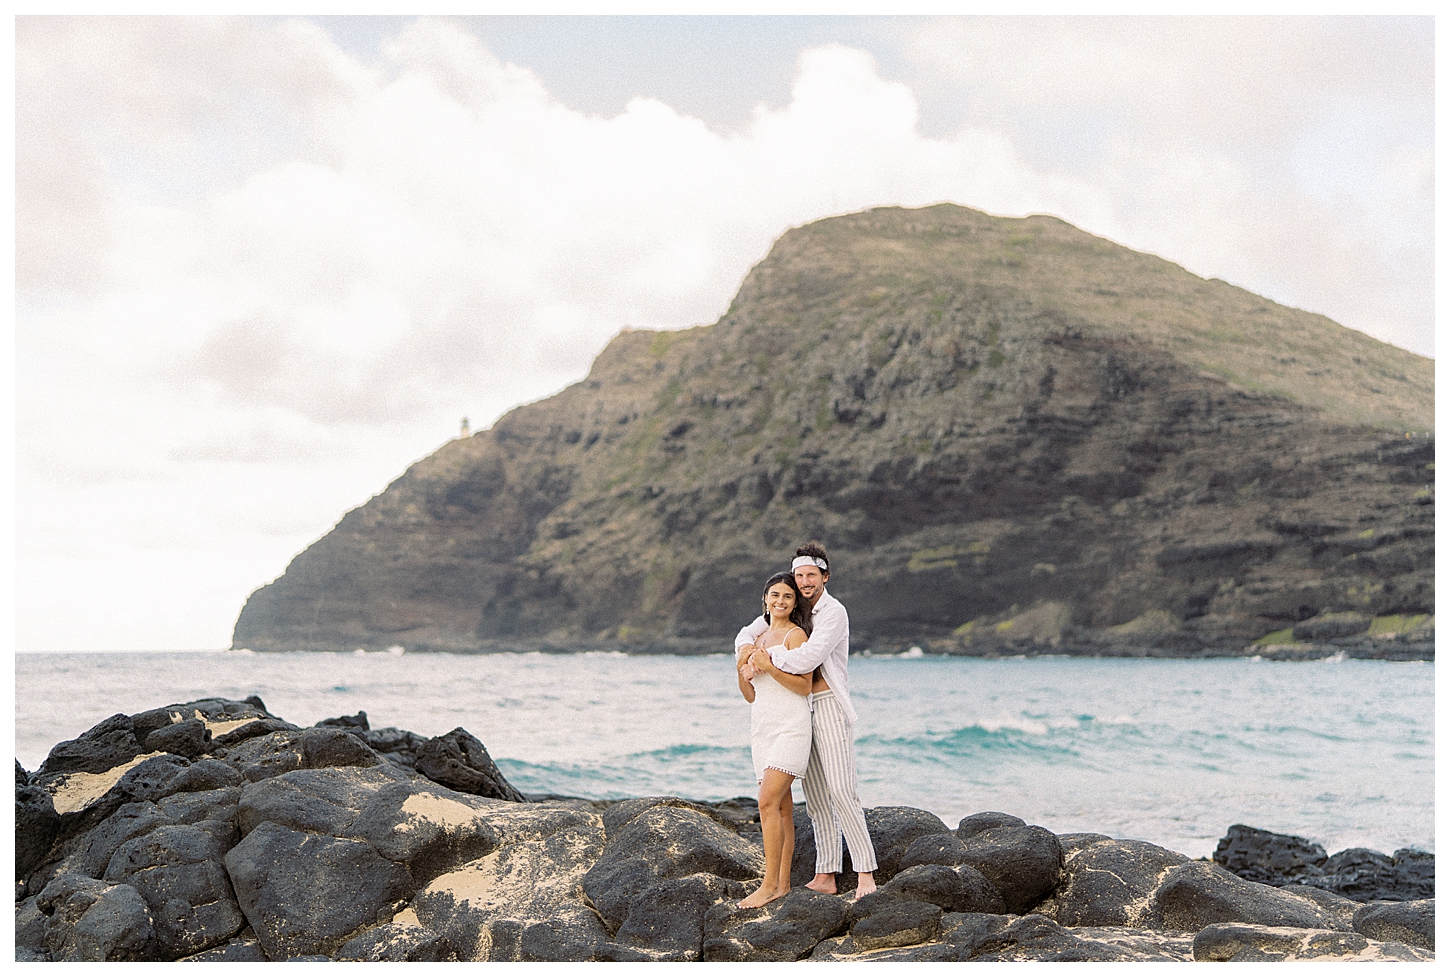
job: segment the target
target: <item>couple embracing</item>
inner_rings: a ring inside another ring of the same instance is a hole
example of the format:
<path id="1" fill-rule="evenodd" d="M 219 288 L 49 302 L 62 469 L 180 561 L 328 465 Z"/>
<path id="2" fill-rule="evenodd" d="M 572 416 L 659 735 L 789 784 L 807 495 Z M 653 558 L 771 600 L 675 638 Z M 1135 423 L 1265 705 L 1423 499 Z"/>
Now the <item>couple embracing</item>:
<path id="1" fill-rule="evenodd" d="M 801 777 L 815 838 L 816 874 L 806 887 L 825 893 L 836 893 L 836 873 L 841 870 L 843 833 L 858 874 L 857 897 L 875 890 L 876 858 L 857 793 L 854 730 L 856 714 L 850 702 L 847 679 L 849 624 L 846 608 L 825 590 L 831 567 L 824 548 L 814 541 L 798 549 L 790 572 L 776 573 L 765 582 L 764 614 L 741 630 L 735 639 L 740 692 L 752 705 L 752 757 L 759 787 L 759 806 L 766 865 L 762 886 L 739 904 L 746 909 L 762 905 L 789 893 L 794 834 L 791 783 Z"/>

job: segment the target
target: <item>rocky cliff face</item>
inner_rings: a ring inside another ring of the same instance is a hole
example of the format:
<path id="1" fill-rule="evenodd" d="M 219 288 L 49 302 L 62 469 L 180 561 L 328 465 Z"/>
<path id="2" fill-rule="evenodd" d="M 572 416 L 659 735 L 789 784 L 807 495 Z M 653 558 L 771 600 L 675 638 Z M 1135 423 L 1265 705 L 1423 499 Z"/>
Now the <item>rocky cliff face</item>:
<path id="1" fill-rule="evenodd" d="M 948 205 L 914 211 L 883 209 L 823 221 L 788 232 L 752 272 L 719 323 L 676 332 L 623 331 L 600 355 L 585 380 L 423 460 L 294 560 L 282 577 L 252 594 L 235 627 L 234 646 L 263 650 L 303 648 L 725 650 L 734 631 L 756 612 L 760 583 L 809 537 L 825 542 L 836 571 L 829 587 L 851 610 L 854 647 L 987 653 L 1041 649 L 1191 654 L 1320 640 L 1364 642 L 1433 625 L 1433 375 L 1431 361 L 1043 217 L 1004 219 Z"/>

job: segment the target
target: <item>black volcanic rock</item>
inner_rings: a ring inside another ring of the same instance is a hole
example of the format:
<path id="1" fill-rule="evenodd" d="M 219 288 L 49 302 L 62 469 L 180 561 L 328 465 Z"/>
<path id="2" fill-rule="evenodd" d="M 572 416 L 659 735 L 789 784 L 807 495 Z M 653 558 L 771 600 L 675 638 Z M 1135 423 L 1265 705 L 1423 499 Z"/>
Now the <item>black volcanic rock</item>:
<path id="1" fill-rule="evenodd" d="M 1183 855 L 1146 842 L 1106 840 L 1076 850 L 1065 858 L 1062 884 L 1056 895 L 1055 921 L 1066 926 L 1125 926 L 1155 928 L 1163 924 L 1151 897 L 1170 869 L 1189 860 Z"/>
<path id="2" fill-rule="evenodd" d="M 1428 899 L 1434 897 L 1434 856 L 1426 852 L 1410 849 L 1397 850 L 1392 856 L 1364 848 L 1353 848 L 1335 854 L 1326 861 L 1324 878 L 1305 880 L 1358 902 L 1377 900 L 1407 901 Z"/>
<path id="3" fill-rule="evenodd" d="M 991 828 L 1010 826 L 1020 827 L 1025 826 L 1025 822 L 1020 818 L 1000 812 L 990 811 L 977 813 L 961 819 L 956 830 L 956 834 L 959 839 L 964 840 Z"/>
<path id="4" fill-rule="evenodd" d="M 1278 886 L 1324 875 L 1328 856 L 1323 847 L 1300 837 L 1274 833 L 1240 824 L 1232 825 L 1215 848 L 1212 860 L 1245 880 Z"/>
<path id="5" fill-rule="evenodd" d="M 717 904 L 710 912 L 706 920 L 703 958 L 707 961 L 789 961 L 803 959 L 822 941 L 834 936 L 847 927 L 848 907 L 841 899 L 798 887 L 787 896 L 757 909 L 744 909 L 725 903 Z"/>
<path id="6" fill-rule="evenodd" d="M 943 833 L 942 834 L 921 836 L 910 843 L 899 859 L 899 869 L 905 869 L 919 865 L 935 865 L 944 866 L 965 864 L 967 860 L 967 849 L 954 833 Z"/>
<path id="7" fill-rule="evenodd" d="M 367 743 L 380 757 L 407 770 L 414 770 L 418 750 L 431 739 L 409 731 L 388 727 L 381 729 L 369 729 L 361 733 Z"/>
<path id="8" fill-rule="evenodd" d="M 145 902 L 133 887 L 123 884 L 112 884 L 77 875 L 59 875 L 50 881 L 37 897 L 35 905 L 48 918 L 44 938 L 50 959 L 59 962 L 139 961 L 154 958 L 155 935 L 151 917 Z"/>
<path id="9" fill-rule="evenodd" d="M 668 807 L 688 809 L 718 822 L 724 826 L 734 829 L 734 822 L 720 814 L 709 806 L 673 796 L 651 796 L 653 797 L 632 798 L 610 803 L 602 813 L 602 820 L 606 836 L 611 841 L 625 828 L 640 815 L 655 807 Z M 754 811 L 754 819 L 758 822 L 758 811 Z"/>
<path id="10" fill-rule="evenodd" d="M 1037 914 L 1030 914 L 1010 921 L 999 929 L 977 936 L 964 944 L 961 959 L 985 962 L 1021 961 L 1084 962 L 1128 961 L 1142 959 L 1140 954 L 1106 942 L 1083 939 L 1044 916 Z"/>
<path id="11" fill-rule="evenodd" d="M 1352 921 L 1356 912 L 1362 908 L 1362 904 L 1316 885 L 1297 883 L 1292 883 L 1279 887 L 1280 891 L 1306 899 L 1314 903 L 1332 919 L 1332 928 L 1344 930 L 1353 928 Z"/>
<path id="12" fill-rule="evenodd" d="M 145 740 L 144 747 L 147 752 L 171 753 L 191 760 L 204 753 L 211 735 L 203 720 L 189 719 L 156 730 L 150 733 Z"/>
<path id="13" fill-rule="evenodd" d="M 940 930 L 942 908 L 934 903 L 904 899 L 892 899 L 880 903 L 875 911 L 859 919 L 851 926 L 850 935 L 855 944 L 863 950 L 874 950 L 889 947 L 907 946 L 927 942 L 935 938 Z"/>
<path id="14" fill-rule="evenodd" d="M 249 927 L 223 945 L 182 959 L 187 962 L 219 963 L 226 962 L 265 963 L 268 959 L 261 949 L 260 945 L 253 932 Z"/>
<path id="15" fill-rule="evenodd" d="M 1008 913 L 1023 914 L 1033 908 L 1058 886 L 1064 861 L 1062 849 L 1055 835 L 1040 826 L 1001 825 L 970 835 L 963 843 L 963 863 L 976 869 L 1001 893 Z"/>
<path id="16" fill-rule="evenodd" d="M 825 541 L 837 570 L 830 588 L 850 609 L 854 646 L 967 654 L 1239 654 L 1259 639 L 1304 656 L 1432 657 L 1434 645 L 1391 626 L 1433 616 L 1433 364 L 1311 315 L 1095 238 L 1052 218 L 1005 219 L 947 205 L 918 210 L 878 209 L 792 229 L 749 274 L 719 322 L 676 332 L 623 331 L 598 355 L 587 378 L 550 398 L 512 410 L 487 431 L 446 444 L 341 521 L 245 603 L 232 642 L 255 650 L 385 648 L 467 650 L 620 648 L 638 651 L 718 651 L 756 601 L 759 581 L 807 537 Z M 1313 619 L 1317 639 L 1293 647 L 1295 626 Z"/>
<path id="17" fill-rule="evenodd" d="M 432 739 L 417 749 L 414 759 L 414 769 L 426 777 L 462 792 L 513 801 L 523 801 L 523 797 L 503 776 L 480 741 L 462 728 L 456 728 L 449 733 Z"/>
<path id="18" fill-rule="evenodd" d="M 174 794 L 210 791 L 221 788 L 236 786 L 242 781 L 242 776 L 237 770 L 222 761 L 209 757 L 201 757 L 182 769 L 165 787 Z"/>
<path id="19" fill-rule="evenodd" d="M 306 833 L 265 821 L 225 854 L 226 870 L 236 891 L 237 901 L 256 932 L 261 947 L 270 959 L 284 959 L 306 954 L 333 953 L 365 925 L 376 921 L 379 911 L 414 893 L 415 884 L 404 866 L 381 857 L 374 847 L 364 842 Z M 314 894 L 326 891 L 329 898 L 317 899 Z"/>
<path id="20" fill-rule="evenodd" d="M 639 893 L 631 903 L 626 916 L 614 935 L 615 942 L 639 947 L 659 953 L 662 960 L 694 961 L 702 958 L 706 915 L 732 888 L 725 880 L 707 873 L 694 873 L 683 877 L 658 881 Z"/>
<path id="21" fill-rule="evenodd" d="M 1416 849 L 1398 849 L 1394 854 L 1394 870 L 1397 880 L 1400 899 L 1419 900 L 1433 898 L 1435 889 L 1435 856 L 1431 853 Z"/>
<path id="22" fill-rule="evenodd" d="M 122 844 L 108 863 L 104 880 L 130 885 L 140 894 L 150 911 L 159 953 L 168 958 L 187 956 L 224 943 L 241 930 L 246 921 L 237 903 L 223 859 L 236 842 L 237 832 L 233 822 L 204 820 L 193 824 L 166 824 Z"/>
<path id="23" fill-rule="evenodd" d="M 1435 950 L 1435 913 L 1434 898 L 1404 902 L 1366 905 L 1356 912 L 1353 918 L 1353 927 L 1357 932 L 1380 941 L 1395 941 L 1431 950 Z"/>
<path id="24" fill-rule="evenodd" d="M 143 836 L 158 826 L 174 823 L 154 802 L 144 801 L 124 804 L 89 830 L 73 839 L 58 853 L 61 857 L 55 867 L 57 874 L 77 874 L 95 878 L 102 877 L 112 857 L 121 845 L 133 838 Z"/>
<path id="25" fill-rule="evenodd" d="M 1270 886 L 1241 879 L 1219 866 L 1204 862 L 1189 861 L 1169 870 L 1156 890 L 1151 911 L 1166 929 L 1197 931 L 1216 923 L 1250 923 L 1274 927 L 1293 927 L 1328 930 L 1336 929 L 1334 916 L 1312 902 Z"/>
<path id="26" fill-rule="evenodd" d="M 155 733 L 173 725 L 197 720 L 207 724 L 207 732 L 223 739 L 213 740 L 210 735 L 204 738 L 214 746 L 280 728 L 293 728 L 268 712 L 259 697 L 252 696 L 240 701 L 215 698 L 205 699 L 153 709 L 130 717 L 131 726 L 138 742 L 145 743 Z M 248 723 L 252 720 L 269 720 L 273 726 L 253 727 Z M 247 730 L 241 737 L 233 735 L 239 730 Z"/>
<path id="27" fill-rule="evenodd" d="M 22 879 L 41 863 L 58 833 L 59 818 L 49 793 L 40 787 L 30 785 L 28 775 L 16 760 L 15 841 L 15 870 L 17 879 Z"/>
<path id="28" fill-rule="evenodd" d="M 36 774 L 45 776 L 77 772 L 88 773 L 101 773 L 129 761 L 143 752 L 141 744 L 137 741 L 130 717 L 124 714 L 117 714 L 92 727 L 76 739 L 63 742 L 54 746 Z"/>
<path id="29" fill-rule="evenodd" d="M 1000 914 L 1006 911 L 1001 894 L 980 872 L 968 865 L 955 865 L 923 864 L 904 869 L 879 888 L 879 892 L 909 900 L 928 902 L 940 907 L 947 912 Z"/>
<path id="30" fill-rule="evenodd" d="M 1361 903 L 1376 900 L 1418 900 L 1434 896 L 1434 856 L 1411 848 L 1398 851 L 1392 856 L 1365 848 L 1350 848 L 1327 857 L 1322 846 L 1297 836 L 1279 834 L 1243 825 L 1233 825 L 1219 842 L 1212 859 L 1241 878 L 1278 887 L 1302 883 Z"/>
<path id="31" fill-rule="evenodd" d="M 354 732 L 370 731 L 370 725 L 365 711 L 360 711 L 353 716 L 345 716 L 322 720 L 314 725 L 321 727 L 335 727 Z"/>
<path id="32" fill-rule="evenodd" d="M 243 724 L 213 739 L 213 749 L 230 747 L 249 740 L 259 739 L 275 733 L 293 732 L 297 730 L 296 726 L 274 717 L 259 717 Z"/>
<path id="33" fill-rule="evenodd" d="M 885 806 L 866 809 L 863 813 L 878 861 L 877 882 L 887 881 L 904 868 L 911 867 L 902 861 L 918 840 L 928 836 L 937 838 L 947 833 L 947 827 L 939 818 L 926 812 L 904 806 Z M 843 871 L 848 874 L 857 871 L 851 864 L 849 846 L 843 843 L 845 858 Z"/>
<path id="34" fill-rule="evenodd" d="M 642 858 L 664 879 L 700 872 L 742 881 L 757 878 L 764 857 L 753 847 L 742 844 L 737 834 L 717 818 L 712 818 L 685 807 L 669 805 L 655 805 L 633 818 L 609 842 L 607 857 Z"/>
<path id="35" fill-rule="evenodd" d="M 345 944 L 336 954 L 335 959 L 341 961 L 384 962 L 457 962 L 457 956 L 445 939 L 419 925 L 393 922 L 369 930 Z"/>
<path id="36" fill-rule="evenodd" d="M 1071 858 L 1077 851 L 1091 846 L 1100 842 L 1113 840 L 1108 836 L 1103 834 L 1091 832 L 1076 832 L 1058 835 L 1059 842 L 1063 850 L 1065 858 Z"/>

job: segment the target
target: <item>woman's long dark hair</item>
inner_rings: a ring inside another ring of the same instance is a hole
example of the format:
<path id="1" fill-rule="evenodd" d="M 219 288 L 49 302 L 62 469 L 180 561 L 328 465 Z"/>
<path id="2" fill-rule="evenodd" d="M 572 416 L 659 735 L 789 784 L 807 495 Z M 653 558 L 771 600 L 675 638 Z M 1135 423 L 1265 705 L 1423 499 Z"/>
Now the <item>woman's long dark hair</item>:
<path id="1" fill-rule="evenodd" d="M 795 597 L 795 604 L 789 616 L 789 620 L 804 631 L 809 636 L 812 630 L 810 610 L 794 579 L 793 572 L 781 572 L 773 575 L 766 581 L 762 593 L 763 597 L 776 583 L 787 582 Z M 768 610 L 763 615 L 768 625 L 771 619 Z"/>

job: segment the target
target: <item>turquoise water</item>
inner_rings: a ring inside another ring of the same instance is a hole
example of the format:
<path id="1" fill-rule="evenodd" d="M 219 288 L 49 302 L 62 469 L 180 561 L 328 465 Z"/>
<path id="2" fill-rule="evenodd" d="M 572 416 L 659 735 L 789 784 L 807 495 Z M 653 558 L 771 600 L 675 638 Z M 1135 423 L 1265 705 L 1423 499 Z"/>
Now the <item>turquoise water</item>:
<path id="1" fill-rule="evenodd" d="M 866 806 L 907 805 L 933 811 L 952 827 L 968 813 L 999 809 L 1059 832 L 1090 831 L 1154 842 L 1195 857 L 1208 855 L 1231 823 L 1308 836 L 1332 852 L 1356 845 L 1389 852 L 1401 847 L 1434 848 L 1434 666 L 1423 662 L 1090 659 L 1056 658 L 988 660 L 905 656 L 851 658 L 862 801 Z M 193 652 L 16 655 L 16 757 L 33 771 L 53 746 L 117 712 L 133 713 L 198 697 L 260 695 L 272 712 L 300 726 L 365 709 L 374 727 L 395 726 L 434 736 L 461 725 L 483 741 L 509 780 L 522 790 L 609 798 L 663 793 L 710 800 L 755 793 L 748 748 L 749 707 L 738 694 L 730 658 L 602 655 L 429 655 Z"/>

